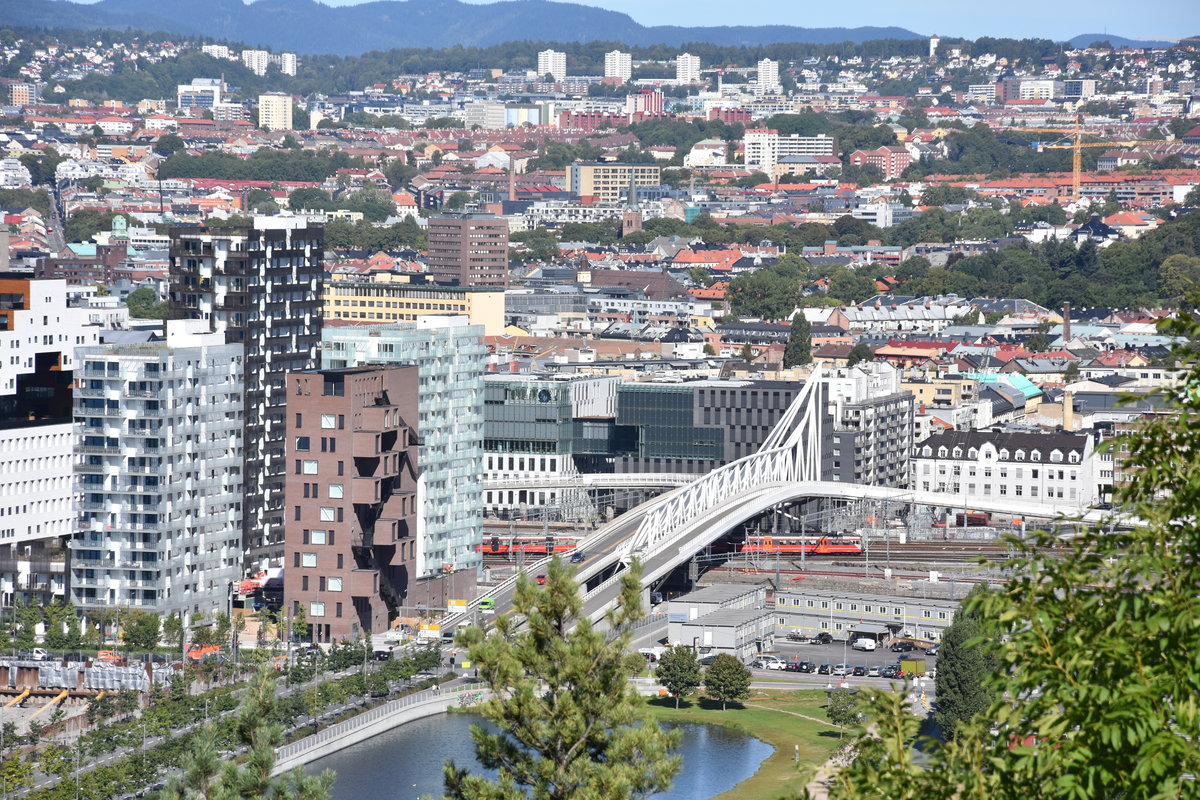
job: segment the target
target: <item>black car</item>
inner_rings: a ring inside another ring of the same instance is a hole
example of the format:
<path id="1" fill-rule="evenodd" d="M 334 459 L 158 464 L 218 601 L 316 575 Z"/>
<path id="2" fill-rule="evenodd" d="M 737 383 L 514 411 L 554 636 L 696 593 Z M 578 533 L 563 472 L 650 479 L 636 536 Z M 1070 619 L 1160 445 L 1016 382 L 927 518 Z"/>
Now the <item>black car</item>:
<path id="1" fill-rule="evenodd" d="M 802 661 L 797 663 L 797 671 L 804 673 L 814 673 L 818 667 L 814 662 L 808 661 Z"/>
<path id="2" fill-rule="evenodd" d="M 892 679 L 897 678 L 899 674 L 899 669 L 898 665 L 884 665 L 880 671 L 881 677 Z"/>
<path id="3" fill-rule="evenodd" d="M 867 675 L 867 667 L 860 665 L 853 667 L 853 676 L 864 677 Z"/>
<path id="4" fill-rule="evenodd" d="M 905 641 L 901 641 L 892 645 L 891 650 L 893 652 L 910 652 L 916 649 L 915 645 L 911 642 Z"/>
<path id="5" fill-rule="evenodd" d="M 810 639 L 812 644 L 820 644 L 820 645 L 832 643 L 833 639 L 831 634 L 827 632 L 820 632 Z"/>
<path id="6" fill-rule="evenodd" d="M 821 664 L 817 670 L 817 674 L 824 675 L 830 675 L 832 671 L 832 668 L 830 664 Z"/>
<path id="7" fill-rule="evenodd" d="M 571 554 L 570 559 L 569 558 L 570 563 L 579 563 L 584 561 L 587 555 L 582 551 L 578 550 L 574 550 Z"/>
<path id="8" fill-rule="evenodd" d="M 375 660 L 380 661 L 385 661 L 390 660 L 392 656 L 392 652 L 389 650 L 374 650 L 374 656 Z"/>

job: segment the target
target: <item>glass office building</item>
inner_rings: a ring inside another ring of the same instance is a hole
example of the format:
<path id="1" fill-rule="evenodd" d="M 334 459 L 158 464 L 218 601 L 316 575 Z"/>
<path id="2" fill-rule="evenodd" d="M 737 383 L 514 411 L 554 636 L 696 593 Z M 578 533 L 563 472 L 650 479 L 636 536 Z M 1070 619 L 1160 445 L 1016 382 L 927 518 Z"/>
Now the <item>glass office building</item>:
<path id="1" fill-rule="evenodd" d="M 415 364 L 419 367 L 418 417 L 419 451 L 417 577 L 446 571 L 479 568 L 482 563 L 477 547 L 482 543 L 483 497 L 484 384 L 485 352 L 482 326 L 467 325 L 465 318 L 448 317 L 387 325 L 328 327 L 322 333 L 322 367 L 327 369 L 368 364 Z"/>

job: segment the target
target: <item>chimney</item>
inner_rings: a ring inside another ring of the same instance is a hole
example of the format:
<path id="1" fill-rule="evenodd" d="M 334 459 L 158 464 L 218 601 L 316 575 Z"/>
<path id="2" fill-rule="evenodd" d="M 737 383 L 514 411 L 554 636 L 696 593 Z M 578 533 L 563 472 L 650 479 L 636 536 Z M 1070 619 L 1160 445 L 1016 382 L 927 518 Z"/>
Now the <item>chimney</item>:
<path id="1" fill-rule="evenodd" d="M 1073 391 L 1064 391 L 1062 399 L 1062 426 L 1064 431 L 1073 431 L 1075 428 L 1075 424 L 1073 408 Z"/>
<path id="2" fill-rule="evenodd" d="M 514 359 L 509 361 L 509 373 L 515 373 L 519 372 L 518 361 Z"/>
<path id="3" fill-rule="evenodd" d="M 1070 316 L 1071 308 L 1069 302 L 1064 302 L 1062 314 L 1063 318 L 1063 338 L 1065 343 L 1069 343 L 1071 338 L 1071 320 Z"/>

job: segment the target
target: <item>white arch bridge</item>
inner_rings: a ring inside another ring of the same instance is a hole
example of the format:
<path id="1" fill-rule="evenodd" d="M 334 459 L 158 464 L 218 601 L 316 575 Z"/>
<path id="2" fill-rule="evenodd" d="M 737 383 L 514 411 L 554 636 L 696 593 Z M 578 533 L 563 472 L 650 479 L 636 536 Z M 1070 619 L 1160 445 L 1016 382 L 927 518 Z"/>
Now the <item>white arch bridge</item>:
<path id="1" fill-rule="evenodd" d="M 575 575 L 585 590 L 585 613 L 596 619 L 616 601 L 620 575 L 636 557 L 642 564 L 642 585 L 651 586 L 706 547 L 743 524 L 776 507 L 814 499 L 893 502 L 947 509 L 967 509 L 1038 520 L 1077 520 L 1100 523 L 1110 512 L 1092 511 L 1073 505 L 1023 502 L 1012 497 L 984 497 L 820 481 L 820 424 L 826 397 L 826 386 L 816 371 L 757 453 L 730 463 L 632 509 L 601 528 L 579 544 L 586 557 Z M 516 582 L 515 576 L 486 592 L 494 600 L 497 614 L 510 609 Z M 549 562 L 549 557 L 526 565 L 524 572 L 536 574 Z M 470 618 L 471 611 L 448 618 L 445 625 L 451 627 Z M 627 484 L 638 475 L 621 475 Z M 478 607 L 478 598 L 468 608 Z"/>

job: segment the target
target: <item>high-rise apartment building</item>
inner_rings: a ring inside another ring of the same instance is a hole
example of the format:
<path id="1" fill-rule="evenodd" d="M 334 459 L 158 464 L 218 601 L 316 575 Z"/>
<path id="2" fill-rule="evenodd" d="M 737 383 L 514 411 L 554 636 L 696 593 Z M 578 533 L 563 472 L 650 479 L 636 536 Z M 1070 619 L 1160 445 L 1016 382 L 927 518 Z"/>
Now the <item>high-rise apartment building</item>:
<path id="1" fill-rule="evenodd" d="M 621 164 L 613 162 L 573 162 L 567 169 L 567 190 L 582 196 L 592 196 L 604 203 L 616 204 L 620 202 L 623 194 L 628 194 L 631 183 L 637 187 L 658 187 L 661 183 L 661 168 L 657 165 L 641 165 Z"/>
<path id="2" fill-rule="evenodd" d="M 97 344 L 99 328 L 89 324 L 87 309 L 68 308 L 66 280 L 32 280 L 26 275 L 0 274 L 0 425 L 0 605 L 11 607 L 15 601 L 40 605 L 65 594 L 65 560 L 57 554 L 76 526 L 76 494 L 72 477 L 74 433 L 71 386 L 76 376 L 75 348 Z"/>
<path id="3" fill-rule="evenodd" d="M 625 82 L 629 81 L 632 75 L 632 57 L 630 53 L 616 50 L 605 53 L 604 68 L 604 78 L 618 78 Z"/>
<path id="4" fill-rule="evenodd" d="M 258 96 L 259 126 L 269 131 L 286 130 L 293 130 L 293 102 L 291 94 L 279 93 L 266 93 Z"/>
<path id="5" fill-rule="evenodd" d="M 268 51 L 262 50 L 248 50 L 241 51 L 241 59 L 244 66 L 251 71 L 260 76 L 265 74 L 271 62 L 271 55 Z"/>
<path id="6" fill-rule="evenodd" d="M 147 344 L 90 346 L 77 350 L 82 367 L 75 405 L 79 461 L 76 467 L 80 497 L 80 529 L 70 548 L 71 599 L 80 609 L 140 608 L 160 614 L 206 615 L 227 611 L 232 584 L 242 575 L 243 349 L 198 321 L 170 321 L 165 341 Z"/>
<path id="7" fill-rule="evenodd" d="M 246 499 L 243 508 L 243 545 L 248 563 L 257 564 L 283 557 L 284 415 L 287 401 L 284 375 L 316 367 L 321 330 L 320 299 L 323 276 L 323 228 L 294 217 L 256 217 L 250 227 L 211 230 L 206 228 L 176 228 L 171 231 L 170 264 L 171 317 L 206 320 L 211 331 L 223 333 L 227 342 L 245 347 L 244 480 Z"/>
<path id="8" fill-rule="evenodd" d="M 700 57 L 687 53 L 683 53 L 676 57 L 676 82 L 683 84 L 698 83 L 701 79 L 701 61 Z"/>
<path id="9" fill-rule="evenodd" d="M 427 230 L 427 264 L 429 272 L 436 282 L 471 287 L 489 287 L 506 288 L 508 284 L 508 225 L 505 219 L 484 212 L 449 212 L 430 218 Z"/>
<path id="10" fill-rule="evenodd" d="M 224 103 L 223 96 L 226 89 L 223 79 L 218 78 L 195 78 L 188 84 L 177 85 L 177 107 L 181 110 L 194 107 L 205 109 L 211 109 Z"/>
<path id="11" fill-rule="evenodd" d="M 12 83 L 9 88 L 9 101 L 10 105 L 20 108 L 21 107 L 34 104 L 38 102 L 38 85 L 34 83 L 24 82 Z"/>
<path id="12" fill-rule="evenodd" d="M 829 386 L 828 400 L 833 423 L 832 480 L 861 484 L 896 487 L 907 487 L 909 458 L 912 453 L 914 401 L 912 392 L 901 387 L 901 371 L 885 362 L 868 362 L 851 367 L 835 370 L 824 379 Z"/>
<path id="13" fill-rule="evenodd" d="M 330 642 L 386 630 L 399 615 L 417 562 L 417 410 L 418 366 L 390 366 L 319 370 L 288 374 L 287 453 L 290 464 L 286 493 L 287 508 L 284 598 L 294 617 L 302 611 L 317 641 Z"/>
<path id="14" fill-rule="evenodd" d="M 294 76 L 297 74 L 298 62 L 296 53 L 284 52 L 277 57 L 280 70 L 284 75 Z"/>
<path id="15" fill-rule="evenodd" d="M 757 65 L 757 78 L 756 89 L 759 94 L 771 94 L 778 93 L 781 89 L 779 66 L 779 62 L 769 59 L 761 59 Z"/>
<path id="16" fill-rule="evenodd" d="M 744 162 L 748 168 L 759 170 L 773 176 L 776 168 L 782 159 L 791 156 L 836 156 L 836 140 L 832 137 L 823 134 L 816 136 L 801 136 L 797 134 L 781 136 L 776 129 L 760 128 L 747 129 L 744 136 Z"/>
<path id="17" fill-rule="evenodd" d="M 483 487 L 480 479 L 483 472 L 484 398 L 483 384 L 485 351 L 482 327 L 467 325 L 465 318 L 440 318 L 393 325 L 327 327 L 323 333 L 323 368 L 336 368 L 367 364 L 415 364 L 419 371 L 417 432 L 419 449 L 417 577 L 424 577 L 448 571 L 479 568 L 482 562 L 477 548 L 482 540 Z"/>
<path id="18" fill-rule="evenodd" d="M 205 54 L 217 59 L 228 60 L 232 58 L 231 52 L 227 45 L 213 44 L 208 44 L 201 47 L 201 51 Z"/>
<path id="19" fill-rule="evenodd" d="M 567 73 L 565 52 L 549 49 L 538 52 L 538 60 L 537 75 L 540 80 L 546 75 L 551 75 L 554 81 L 559 82 L 565 80 Z"/>

